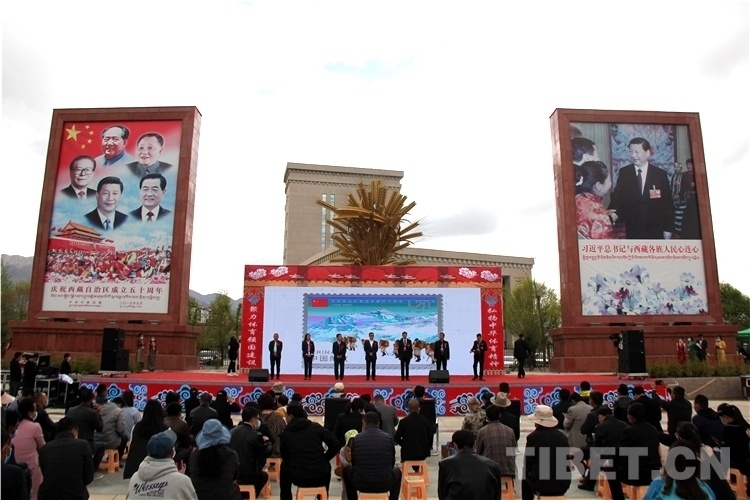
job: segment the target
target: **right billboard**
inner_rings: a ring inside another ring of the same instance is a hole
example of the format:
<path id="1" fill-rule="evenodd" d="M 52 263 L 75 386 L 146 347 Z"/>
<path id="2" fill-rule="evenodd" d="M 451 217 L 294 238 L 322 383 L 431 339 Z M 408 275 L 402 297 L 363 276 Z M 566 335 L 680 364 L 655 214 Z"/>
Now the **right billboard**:
<path id="1" fill-rule="evenodd" d="M 553 116 L 553 130 L 556 140 L 555 162 L 563 296 L 568 301 L 579 300 L 578 304 L 569 303 L 567 308 L 573 323 L 647 322 L 646 317 L 673 322 L 676 316 L 701 316 L 718 315 L 712 308 L 712 287 L 719 289 L 716 274 L 704 160 L 697 114 L 557 110 Z"/>

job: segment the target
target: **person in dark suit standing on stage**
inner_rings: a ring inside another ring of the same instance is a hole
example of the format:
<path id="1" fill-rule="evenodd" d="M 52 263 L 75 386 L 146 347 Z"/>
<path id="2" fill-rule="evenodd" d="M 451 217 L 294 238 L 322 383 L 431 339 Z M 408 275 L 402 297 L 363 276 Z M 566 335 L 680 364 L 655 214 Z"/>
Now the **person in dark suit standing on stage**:
<path id="1" fill-rule="evenodd" d="M 304 367 L 304 380 L 310 380 L 312 375 L 312 367 L 313 361 L 315 354 L 315 344 L 311 339 L 311 335 L 308 333 L 306 333 L 302 342 L 301 349 L 302 347 L 302 355 Z"/>
<path id="2" fill-rule="evenodd" d="M 445 334 L 442 332 L 440 332 L 438 341 L 433 346 L 434 357 L 436 364 L 436 370 L 447 370 L 447 362 L 450 358 L 450 349 L 449 342 L 445 340 Z"/>
<path id="3" fill-rule="evenodd" d="M 161 206 L 161 200 L 166 192 L 167 182 L 166 178 L 160 174 L 156 173 L 152 173 L 144 176 L 139 180 L 140 196 L 142 205 L 129 213 L 137 220 L 144 222 L 154 222 L 167 217 L 172 212 Z"/>
<path id="4" fill-rule="evenodd" d="M 401 375 L 401 380 L 409 380 L 409 373 L 410 363 L 413 353 L 412 341 L 408 338 L 408 334 L 405 330 L 402 334 L 402 338 L 398 340 L 394 343 L 394 351 L 400 361 Z"/>
<path id="5" fill-rule="evenodd" d="M 472 380 L 480 379 L 478 380 L 484 381 L 483 374 L 485 353 L 487 349 L 487 343 L 482 338 L 481 333 L 478 333 L 470 351 L 474 355 L 473 370 L 474 376 Z"/>
<path id="6" fill-rule="evenodd" d="M 379 348 L 378 342 L 374 338 L 374 332 L 369 332 L 369 338 L 364 341 L 364 345 L 366 366 L 366 379 L 369 381 L 372 374 L 372 380 L 376 380 L 376 365 Z"/>
<path id="7" fill-rule="evenodd" d="M 347 348 L 341 333 L 336 334 L 336 341 L 332 345 L 332 353 L 334 360 L 334 374 L 336 380 L 344 380 L 344 375 L 345 365 Z"/>
<path id="8" fill-rule="evenodd" d="M 85 215 L 86 220 L 95 228 L 102 229 L 106 231 L 118 229 L 127 221 L 129 216 L 117 210 L 123 190 L 123 183 L 118 177 L 108 176 L 99 181 L 96 194 L 97 208 Z"/>
<path id="9" fill-rule="evenodd" d="M 95 159 L 89 156 L 84 155 L 76 157 L 72 160 L 69 167 L 71 184 L 60 191 L 63 194 L 71 198 L 83 200 L 90 199 L 94 199 L 96 195 L 96 190 L 88 187 L 88 185 L 93 179 L 93 175 L 96 168 L 96 163 Z"/>
<path id="10" fill-rule="evenodd" d="M 279 333 L 274 333 L 272 342 L 270 340 L 268 347 L 270 359 L 270 378 L 273 379 L 275 373 L 276 378 L 278 381 L 280 374 L 280 366 L 283 347 L 283 342 L 279 340 Z"/>
<path id="11" fill-rule="evenodd" d="M 525 378 L 525 361 L 528 356 L 532 354 L 531 348 L 528 343 L 524 338 L 524 334 L 519 334 L 519 338 L 514 342 L 514 357 L 518 362 L 518 378 Z"/>
<path id="12" fill-rule="evenodd" d="M 651 145 L 645 138 L 635 137 L 629 143 L 630 158 L 634 162 L 619 169 L 617 183 L 614 189 L 609 209 L 615 210 L 615 219 L 625 224 L 626 239 L 671 239 L 674 226 L 674 209 L 672 199 L 672 189 L 666 171 L 648 162 L 651 155 Z"/>

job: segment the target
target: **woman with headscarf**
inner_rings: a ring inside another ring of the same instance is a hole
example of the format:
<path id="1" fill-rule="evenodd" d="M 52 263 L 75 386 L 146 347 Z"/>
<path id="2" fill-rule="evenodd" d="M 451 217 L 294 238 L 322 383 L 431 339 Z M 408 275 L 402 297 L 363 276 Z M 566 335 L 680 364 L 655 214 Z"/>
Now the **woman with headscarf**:
<path id="1" fill-rule="evenodd" d="M 241 408 L 234 402 L 234 399 L 228 397 L 227 393 L 223 389 L 218 391 L 215 400 L 210 405 L 218 414 L 219 421 L 228 429 L 232 429 L 234 425 L 232 418 L 232 412 L 240 412 Z"/>
<path id="2" fill-rule="evenodd" d="M 227 370 L 228 376 L 238 376 L 236 369 L 236 361 L 238 357 L 238 352 L 240 346 L 235 336 L 232 336 L 229 341 L 228 346 L 228 357 L 230 361 Z"/>
<path id="3" fill-rule="evenodd" d="M 186 472 L 191 479 L 199 500 L 211 500 L 219 498 L 229 500 L 242 500 L 237 484 L 239 473 L 239 459 L 237 453 L 228 446 L 230 439 L 229 431 L 217 419 L 211 419 L 206 422 L 196 438 L 197 449 L 192 452 Z"/>

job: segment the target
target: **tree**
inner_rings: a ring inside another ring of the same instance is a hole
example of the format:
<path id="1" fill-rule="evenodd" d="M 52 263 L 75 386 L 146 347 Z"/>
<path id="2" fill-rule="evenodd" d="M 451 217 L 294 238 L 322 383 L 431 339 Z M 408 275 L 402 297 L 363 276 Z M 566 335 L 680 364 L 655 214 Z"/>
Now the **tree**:
<path id="1" fill-rule="evenodd" d="M 1 266 L 1 274 L 0 322 L 2 342 L 3 346 L 12 338 L 12 333 L 7 325 L 9 321 L 19 320 L 20 321 L 27 319 L 30 293 L 30 282 L 27 280 L 14 283 L 5 266 Z"/>
<path id="2" fill-rule="evenodd" d="M 723 315 L 723 319 L 726 324 L 738 325 L 740 331 L 750 327 L 750 298 L 728 283 L 720 283 L 720 292 Z"/>
<path id="3" fill-rule="evenodd" d="M 232 301 L 225 291 L 220 291 L 215 297 L 209 306 L 208 315 L 204 336 L 205 340 L 221 347 L 222 354 L 230 336 L 236 335 L 237 329 L 236 317 L 232 309 Z"/>
<path id="4" fill-rule="evenodd" d="M 404 265 L 415 264 L 414 260 L 402 259 L 396 254 L 412 244 L 412 240 L 422 236 L 422 232 L 416 231 L 419 221 L 411 223 L 405 218 L 417 203 L 406 204 L 406 197 L 394 190 L 389 191 L 380 180 L 375 180 L 367 187 L 361 181 L 356 188 L 356 194 L 349 193 L 346 207 L 337 207 L 321 200 L 315 202 L 333 212 L 334 216 L 326 221 L 335 231 L 331 236 L 334 245 L 341 253 L 330 261 L 355 265 Z"/>
<path id="5" fill-rule="evenodd" d="M 201 326 L 201 308 L 199 304 L 195 298 L 189 296 L 188 313 L 188 317 L 187 321 L 188 325 L 193 326 Z"/>
<path id="6" fill-rule="evenodd" d="M 504 314 L 506 331 L 514 337 L 523 334 L 531 349 L 535 352 L 543 351 L 546 360 L 549 343 L 549 331 L 561 325 L 561 310 L 558 297 L 554 291 L 543 284 L 538 283 L 530 279 L 524 279 L 514 286 L 509 297 L 505 302 Z"/>

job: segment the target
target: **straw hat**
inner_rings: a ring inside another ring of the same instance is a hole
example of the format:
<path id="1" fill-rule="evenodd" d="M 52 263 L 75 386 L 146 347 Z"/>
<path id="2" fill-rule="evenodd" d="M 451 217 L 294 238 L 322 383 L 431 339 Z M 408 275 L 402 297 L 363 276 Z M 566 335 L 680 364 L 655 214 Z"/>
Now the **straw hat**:
<path id="1" fill-rule="evenodd" d="M 495 397 L 491 399 L 490 403 L 501 408 L 510 407 L 511 403 L 507 396 L 507 394 L 503 392 L 498 392 Z"/>
<path id="2" fill-rule="evenodd" d="M 557 427 L 558 423 L 557 418 L 553 415 L 553 411 L 551 407 L 544 405 L 538 405 L 535 410 L 533 415 L 529 417 L 530 421 L 541 426 L 551 428 Z"/>

